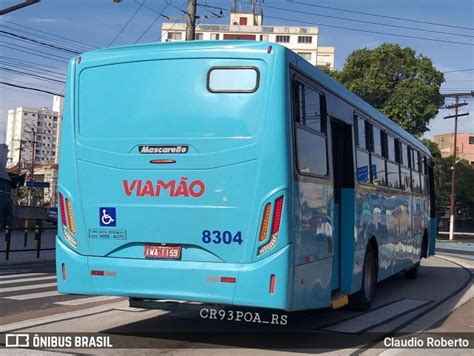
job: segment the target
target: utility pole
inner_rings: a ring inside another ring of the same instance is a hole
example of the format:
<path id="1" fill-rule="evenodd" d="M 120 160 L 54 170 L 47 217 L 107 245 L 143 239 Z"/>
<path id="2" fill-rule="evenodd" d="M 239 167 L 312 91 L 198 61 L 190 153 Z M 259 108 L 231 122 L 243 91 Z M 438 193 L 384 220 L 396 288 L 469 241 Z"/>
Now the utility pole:
<path id="1" fill-rule="evenodd" d="M 190 41 L 195 40 L 195 32 L 196 10 L 196 0 L 188 0 L 187 16 L 186 37 L 186 41 Z"/>
<path id="2" fill-rule="evenodd" d="M 31 132 L 33 136 L 33 138 L 31 142 L 32 146 L 30 173 L 30 180 L 32 183 L 34 176 L 34 172 L 35 152 L 35 144 L 37 143 L 36 140 L 36 132 L 33 127 Z M 28 190 L 28 205 L 31 206 L 32 191 L 33 187 L 30 186 Z"/>
<path id="3" fill-rule="evenodd" d="M 456 172 L 457 140 L 457 123 L 458 117 L 463 116 L 469 115 L 469 113 L 458 114 L 458 109 L 459 107 L 467 105 L 467 103 L 459 103 L 459 98 L 461 97 L 474 96 L 474 91 L 470 91 L 472 92 L 460 93 L 444 94 L 443 97 L 455 97 L 455 104 L 447 106 L 448 109 L 454 108 L 456 114 L 444 117 L 444 119 L 454 118 L 455 123 L 454 130 L 454 138 L 453 159 L 451 187 L 450 204 L 450 213 L 449 236 L 449 240 L 453 240 L 454 236 L 454 227 L 455 205 L 455 196 L 456 176 Z"/>

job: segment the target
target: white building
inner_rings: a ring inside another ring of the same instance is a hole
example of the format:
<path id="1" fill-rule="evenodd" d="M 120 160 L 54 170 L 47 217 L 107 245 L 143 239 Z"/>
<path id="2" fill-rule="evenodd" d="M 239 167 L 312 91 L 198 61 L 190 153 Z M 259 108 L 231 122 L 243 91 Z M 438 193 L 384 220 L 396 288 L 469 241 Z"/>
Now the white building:
<path id="1" fill-rule="evenodd" d="M 327 69 L 325 68 L 333 69 L 334 65 L 334 47 L 318 47 L 319 29 L 317 27 L 277 26 L 263 26 L 263 14 L 259 1 L 253 1 L 248 4 L 234 1 L 230 18 L 230 25 L 222 25 L 200 24 L 196 25 L 195 36 L 196 40 L 247 40 L 266 41 L 280 44 L 289 48 L 300 55 L 314 65 L 320 68 Z M 185 40 L 186 28 L 186 24 L 182 23 L 163 23 L 161 37 L 163 42 L 180 41 Z"/>
<path id="2" fill-rule="evenodd" d="M 24 169 L 31 166 L 32 161 L 34 160 L 34 165 L 49 164 L 57 163 L 57 154 L 61 124 L 61 112 L 55 110 L 62 110 L 62 97 L 54 97 L 53 102 L 54 110 L 50 110 L 45 107 L 39 109 L 22 107 L 12 109 L 8 111 L 6 142 L 9 148 L 7 167 L 12 168 Z"/>

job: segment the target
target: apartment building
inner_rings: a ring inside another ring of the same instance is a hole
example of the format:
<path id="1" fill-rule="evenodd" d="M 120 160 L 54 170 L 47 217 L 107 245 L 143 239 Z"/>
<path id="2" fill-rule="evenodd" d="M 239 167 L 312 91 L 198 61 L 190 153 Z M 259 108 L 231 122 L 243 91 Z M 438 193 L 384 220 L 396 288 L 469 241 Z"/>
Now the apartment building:
<path id="1" fill-rule="evenodd" d="M 263 12 L 261 6 L 260 1 L 252 1 L 248 3 L 243 3 L 238 1 L 234 1 L 232 7 L 229 25 L 209 24 L 200 24 L 196 25 L 195 40 L 245 40 L 266 41 L 280 44 L 287 47 L 297 53 L 315 66 L 322 69 L 334 69 L 334 57 L 335 51 L 334 47 L 318 47 L 319 35 L 319 31 L 318 27 L 285 26 L 268 26 L 263 24 Z M 186 23 L 168 23 L 164 22 L 162 26 L 161 38 L 163 42 L 181 41 L 185 40 L 186 30 Z"/>

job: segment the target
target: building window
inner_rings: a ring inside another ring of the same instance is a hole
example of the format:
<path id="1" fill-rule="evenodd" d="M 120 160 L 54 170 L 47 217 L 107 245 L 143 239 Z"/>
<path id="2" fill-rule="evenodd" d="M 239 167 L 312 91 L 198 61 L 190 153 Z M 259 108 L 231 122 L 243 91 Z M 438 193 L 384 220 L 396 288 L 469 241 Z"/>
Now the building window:
<path id="1" fill-rule="evenodd" d="M 247 24 L 247 18 L 245 17 L 240 17 L 239 20 L 239 25 L 241 25 L 246 26 Z"/>
<path id="2" fill-rule="evenodd" d="M 203 40 L 203 33 L 196 33 L 195 36 L 195 40 Z"/>
<path id="3" fill-rule="evenodd" d="M 263 41 L 268 42 L 269 40 L 269 36 L 267 35 L 260 35 L 260 41 Z"/>
<path id="4" fill-rule="evenodd" d="M 53 118 L 53 121 L 57 121 L 57 117 L 55 115 Z"/>
<path id="5" fill-rule="evenodd" d="M 474 146 L 474 136 L 469 136 L 469 144 L 473 144 Z"/>
<path id="6" fill-rule="evenodd" d="M 312 43 L 312 36 L 298 36 L 298 43 Z"/>
<path id="7" fill-rule="evenodd" d="M 289 43 L 290 41 L 290 36 L 286 35 L 277 35 L 276 38 L 276 42 L 279 43 Z"/>
<path id="8" fill-rule="evenodd" d="M 217 33 L 211 33 L 210 38 L 212 40 L 218 40 L 220 39 L 220 35 Z"/>
<path id="9" fill-rule="evenodd" d="M 182 33 L 180 32 L 168 32 L 168 35 L 167 36 L 168 40 L 181 40 L 182 38 Z"/>
<path id="10" fill-rule="evenodd" d="M 311 53 L 309 52 L 298 52 L 298 54 L 306 60 L 309 61 L 311 61 Z"/>

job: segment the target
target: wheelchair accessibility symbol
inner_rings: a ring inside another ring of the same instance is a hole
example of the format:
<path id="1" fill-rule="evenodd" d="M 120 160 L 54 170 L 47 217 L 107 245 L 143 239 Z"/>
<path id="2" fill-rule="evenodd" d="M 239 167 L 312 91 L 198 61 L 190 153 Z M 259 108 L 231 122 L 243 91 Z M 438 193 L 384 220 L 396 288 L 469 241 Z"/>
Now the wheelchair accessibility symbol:
<path id="1" fill-rule="evenodd" d="M 116 226 L 116 208 L 106 207 L 101 207 L 100 209 L 99 207 L 99 212 L 100 226 Z"/>

